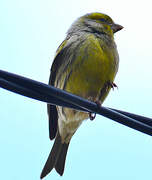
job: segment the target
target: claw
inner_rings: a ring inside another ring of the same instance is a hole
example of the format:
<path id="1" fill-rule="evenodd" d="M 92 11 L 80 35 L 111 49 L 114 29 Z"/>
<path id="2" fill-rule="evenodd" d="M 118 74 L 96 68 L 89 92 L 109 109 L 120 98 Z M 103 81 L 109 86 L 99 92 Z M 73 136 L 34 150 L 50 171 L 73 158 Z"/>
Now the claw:
<path id="1" fill-rule="evenodd" d="M 91 121 L 95 119 L 96 115 L 96 113 L 91 113 L 90 111 L 89 116 L 89 117 Z"/>
<path id="2" fill-rule="evenodd" d="M 91 113 L 90 111 L 89 116 L 90 120 L 94 120 L 96 116 L 96 113 Z M 96 103 L 96 104 L 99 108 L 101 106 L 101 102 L 98 100 L 94 102 Z"/>
<path id="3" fill-rule="evenodd" d="M 98 100 L 95 101 L 95 102 L 98 107 L 102 106 L 101 105 L 101 102 Z"/>
<path id="4" fill-rule="evenodd" d="M 113 82 L 109 82 L 109 86 L 114 90 L 115 86 L 118 90 L 118 86 Z"/>

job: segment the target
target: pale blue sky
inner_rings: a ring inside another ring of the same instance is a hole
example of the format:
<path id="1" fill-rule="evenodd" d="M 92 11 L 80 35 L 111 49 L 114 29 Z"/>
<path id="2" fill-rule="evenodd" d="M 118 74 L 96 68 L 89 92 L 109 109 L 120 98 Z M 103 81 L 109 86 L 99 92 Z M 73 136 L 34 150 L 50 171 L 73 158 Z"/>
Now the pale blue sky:
<path id="1" fill-rule="evenodd" d="M 49 76 L 49 71 L 55 52 L 57 48 L 64 38 L 66 32 L 73 21 L 78 17 L 89 12 L 96 11 L 106 13 L 112 17 L 114 21 L 124 26 L 124 29 L 116 34 L 115 38 L 120 56 L 120 66 L 115 83 L 118 85 L 119 89 L 111 92 L 103 105 L 139 114 L 152 118 L 151 103 L 152 98 L 151 93 L 152 89 L 151 78 L 152 56 L 152 48 L 151 44 L 152 40 L 151 1 L 146 0 L 141 2 L 137 1 L 105 0 L 107 1 L 95 0 L 79 0 L 75 1 L 65 0 L 61 1 L 43 0 L 0 0 L 0 69 L 15 73 L 40 81 L 47 83 Z M 94 179 L 115 180 L 125 180 L 132 179 L 136 180 L 151 179 L 152 145 L 152 141 L 151 137 L 114 122 L 105 118 L 97 116 L 96 120 L 92 122 L 88 121 L 84 122 L 72 139 L 69 150 L 64 174 L 62 178 L 53 170 L 46 179 L 60 180 L 70 180 L 85 179 L 90 180 Z M 0 89 L 0 142 L 1 146 L 0 151 L 0 179 L 11 180 L 16 180 L 39 179 L 40 173 L 44 165 L 49 153 L 53 142 L 50 142 L 48 136 L 48 123 L 46 109 L 46 104 L 27 98 L 20 96 L 2 89 Z"/>

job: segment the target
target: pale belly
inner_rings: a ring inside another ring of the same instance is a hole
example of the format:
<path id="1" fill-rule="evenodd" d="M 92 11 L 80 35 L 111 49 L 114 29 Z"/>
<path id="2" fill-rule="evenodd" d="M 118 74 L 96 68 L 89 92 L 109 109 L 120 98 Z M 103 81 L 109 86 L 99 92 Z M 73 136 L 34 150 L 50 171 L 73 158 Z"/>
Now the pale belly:
<path id="1" fill-rule="evenodd" d="M 59 117 L 58 122 L 59 131 L 62 138 L 62 143 L 66 142 L 67 143 L 69 142 L 73 135 L 76 131 L 83 121 L 83 120 L 88 119 L 89 115 L 88 113 L 80 112 L 81 111 L 76 111 L 72 109 L 68 108 L 57 107 L 58 109 L 58 113 Z"/>

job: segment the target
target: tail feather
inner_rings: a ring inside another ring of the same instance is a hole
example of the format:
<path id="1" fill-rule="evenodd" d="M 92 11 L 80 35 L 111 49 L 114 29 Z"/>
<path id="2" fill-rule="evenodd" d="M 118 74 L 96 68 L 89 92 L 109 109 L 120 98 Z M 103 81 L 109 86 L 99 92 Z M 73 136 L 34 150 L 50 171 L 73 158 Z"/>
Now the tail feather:
<path id="1" fill-rule="evenodd" d="M 62 148 L 60 152 L 59 156 L 55 165 L 55 168 L 58 173 L 62 176 L 64 172 L 64 168 L 65 164 L 66 156 L 69 144 L 64 143 L 62 146 Z"/>
<path id="2" fill-rule="evenodd" d="M 65 143 L 63 144 L 62 144 L 60 135 L 59 134 L 58 132 L 57 135 L 51 151 L 45 165 L 43 169 L 40 177 L 41 179 L 45 177 L 46 175 L 50 173 L 53 168 L 55 167 L 56 171 L 61 175 L 63 175 L 65 163 L 67 151 L 68 149 L 68 145 L 70 145 Z"/>

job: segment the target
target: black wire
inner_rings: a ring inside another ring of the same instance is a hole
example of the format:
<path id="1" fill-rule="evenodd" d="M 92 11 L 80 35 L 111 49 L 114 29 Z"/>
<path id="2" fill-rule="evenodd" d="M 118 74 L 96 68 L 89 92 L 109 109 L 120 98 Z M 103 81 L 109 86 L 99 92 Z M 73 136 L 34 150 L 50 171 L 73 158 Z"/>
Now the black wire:
<path id="1" fill-rule="evenodd" d="M 0 78 L 0 86 L 5 89 L 18 94 L 34 99 L 44 102 L 48 103 L 52 102 L 50 103 L 54 105 L 62 106 L 75 109 L 82 111 L 86 111 L 81 108 L 76 107 L 78 106 L 72 105 L 56 98 L 52 96 L 46 95 L 43 93 L 37 92 L 22 86 L 8 81 L 4 79 Z"/>
<path id="2" fill-rule="evenodd" d="M 133 114 L 118 110 L 110 109 L 106 108 L 102 106 L 102 107 L 97 106 L 94 102 L 89 101 L 78 96 L 74 95 L 62 90 L 30 79 L 14 74 L 4 71 L 0 70 L 0 86 L 6 89 L 28 97 L 52 104 L 57 105 L 73 108 L 78 110 L 90 112 L 94 112 L 120 123 L 129 127 L 145 133 L 151 135 L 152 135 L 152 127 L 149 123 L 150 118 L 143 117 L 138 115 Z"/>
<path id="3" fill-rule="evenodd" d="M 110 109 L 125 115 L 139 121 L 146 124 L 150 126 L 152 126 L 152 119 L 150 118 L 149 118 L 135 114 L 134 114 L 127 112 L 115 109 L 111 108 L 108 109 Z"/>

